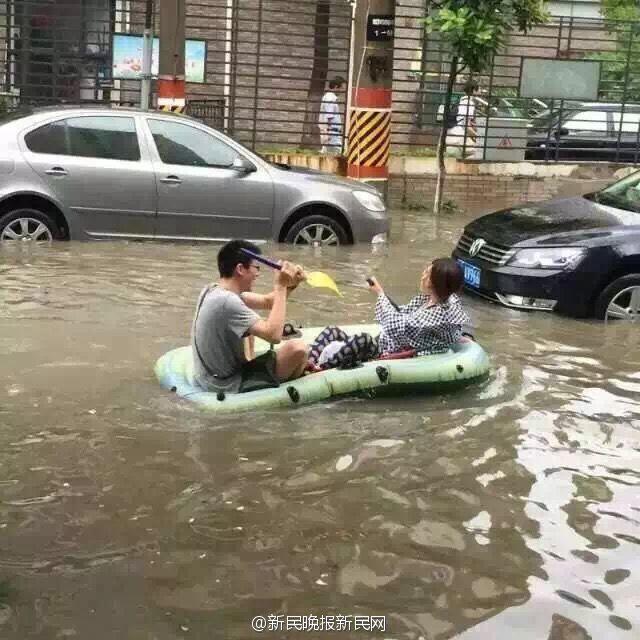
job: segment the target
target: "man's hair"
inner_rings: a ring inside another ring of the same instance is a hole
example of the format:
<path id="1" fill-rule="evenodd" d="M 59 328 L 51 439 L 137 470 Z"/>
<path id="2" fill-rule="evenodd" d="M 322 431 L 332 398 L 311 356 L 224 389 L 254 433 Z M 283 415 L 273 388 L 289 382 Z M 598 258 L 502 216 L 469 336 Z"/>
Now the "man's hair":
<path id="1" fill-rule="evenodd" d="M 240 249 L 247 249 L 255 253 L 260 254 L 261 252 L 260 248 L 253 243 L 243 240 L 234 240 L 225 244 L 218 253 L 217 260 L 220 277 L 225 278 L 232 278 L 236 267 L 239 263 L 248 268 L 251 263 L 252 258 L 243 253 Z"/>
<path id="2" fill-rule="evenodd" d="M 329 82 L 329 88 L 331 89 L 335 89 L 339 88 L 343 85 L 345 84 L 345 79 L 341 76 L 334 76 Z"/>
<path id="3" fill-rule="evenodd" d="M 432 261 L 430 276 L 432 287 L 441 302 L 445 302 L 451 294 L 457 293 L 461 290 L 463 283 L 463 273 L 461 268 L 457 261 L 451 258 L 439 258 Z"/>
<path id="4" fill-rule="evenodd" d="M 475 80 L 473 78 L 469 78 L 465 83 L 464 86 L 464 90 L 465 94 L 470 95 L 471 95 L 476 91 L 479 89 L 479 83 Z"/>

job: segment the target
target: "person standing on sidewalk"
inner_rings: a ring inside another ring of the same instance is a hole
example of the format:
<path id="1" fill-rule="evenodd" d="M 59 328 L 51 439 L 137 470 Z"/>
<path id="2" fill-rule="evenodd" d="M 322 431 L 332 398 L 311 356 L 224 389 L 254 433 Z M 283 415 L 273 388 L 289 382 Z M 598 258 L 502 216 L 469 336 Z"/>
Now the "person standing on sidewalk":
<path id="1" fill-rule="evenodd" d="M 455 155 L 463 156 L 473 154 L 477 139 L 476 108 L 475 99 L 479 92 L 479 85 L 477 81 L 471 78 L 466 81 L 464 88 L 465 95 L 458 101 L 454 125 L 448 131 L 446 139 L 447 150 Z"/>
<path id="2" fill-rule="evenodd" d="M 342 149 L 342 125 L 341 110 L 336 92 L 342 90 L 345 83 L 344 77 L 336 76 L 329 81 L 329 88 L 323 95 L 320 107 L 319 120 L 320 137 L 322 146 L 321 153 L 336 155 L 340 154 Z"/>

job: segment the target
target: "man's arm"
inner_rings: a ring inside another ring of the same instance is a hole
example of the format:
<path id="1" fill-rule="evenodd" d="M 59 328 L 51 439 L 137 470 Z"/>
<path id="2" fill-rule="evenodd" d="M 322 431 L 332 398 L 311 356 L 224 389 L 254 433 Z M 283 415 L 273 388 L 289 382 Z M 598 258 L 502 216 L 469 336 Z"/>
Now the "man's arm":
<path id="1" fill-rule="evenodd" d="M 259 296 L 264 299 L 271 297 L 270 306 L 270 312 L 266 320 L 262 319 L 256 320 L 249 329 L 250 335 L 259 337 L 271 344 L 277 344 L 281 341 L 285 319 L 286 311 L 287 289 L 282 286 L 276 286 L 273 292 L 267 296 Z M 245 300 L 248 306 L 252 306 L 251 305 Z M 256 296 L 260 294 L 251 294 Z"/>
<path id="2" fill-rule="evenodd" d="M 285 261 L 282 265 L 280 270 L 274 274 L 274 288 L 272 294 L 271 307 L 270 312 L 266 320 L 260 319 L 253 323 L 249 330 L 249 334 L 259 337 L 272 344 L 277 344 L 281 341 L 285 320 L 288 289 L 296 287 L 304 276 L 302 269 Z M 270 296 L 262 296 L 264 304 Z"/>
<path id="3" fill-rule="evenodd" d="M 241 296 L 246 305 L 252 309 L 257 310 L 271 310 L 275 299 L 274 290 L 270 294 L 259 294 L 252 292 L 245 292 L 241 294 Z M 293 288 L 287 288 L 286 293 L 288 297 L 293 290 Z"/>
<path id="4" fill-rule="evenodd" d="M 247 306 L 255 310 L 271 310 L 274 302 L 274 290 L 270 294 L 259 294 L 252 292 L 242 292 L 241 297 Z M 307 276 L 300 265 L 295 265 L 294 268 L 295 269 L 294 284 L 286 288 L 287 298 L 291 293 Z"/>

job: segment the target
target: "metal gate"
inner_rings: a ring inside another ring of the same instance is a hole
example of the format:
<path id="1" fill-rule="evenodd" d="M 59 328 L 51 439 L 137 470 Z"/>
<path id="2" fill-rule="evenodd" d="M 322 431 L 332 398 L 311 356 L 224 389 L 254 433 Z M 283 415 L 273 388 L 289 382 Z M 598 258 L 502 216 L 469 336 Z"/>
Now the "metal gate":
<path id="1" fill-rule="evenodd" d="M 318 114 L 321 98 L 330 77 L 350 77 L 352 4 L 346 0 L 186 0 L 187 112 L 260 151 L 288 151 L 319 148 Z M 526 35 L 512 35 L 506 49 L 480 81 L 481 93 L 476 100 L 476 117 L 484 118 L 484 132 L 471 145 L 465 125 L 456 153 L 481 159 L 493 157 L 502 144 L 506 156 L 552 161 L 565 159 L 560 145 L 580 139 L 564 124 L 575 121 L 583 128 L 581 159 L 637 162 L 640 154 L 640 23 L 592 18 L 560 17 Z M 139 105 L 142 35 L 146 0 L 0 0 L 0 111 L 26 104 L 98 102 L 126 105 Z M 423 20 L 430 0 L 397 0 L 393 80 L 392 153 L 434 155 L 440 124 L 449 53 L 437 35 L 425 37 Z M 597 103 L 589 105 L 567 100 L 527 99 L 517 97 L 523 58 L 534 56 L 551 59 L 601 61 L 602 73 Z M 459 97 L 466 75 L 462 73 L 455 91 Z M 347 96 L 343 93 L 339 102 L 345 110 Z M 535 159 L 531 148 L 533 141 L 539 146 Z M 153 29 L 159 34 L 157 10 Z"/>
<path id="2" fill-rule="evenodd" d="M 640 150 L 640 77 L 637 72 L 640 67 L 640 23 L 609 20 L 602 18 L 564 17 L 558 16 L 526 35 L 513 32 L 504 51 L 496 57 L 487 73 L 476 77 L 480 91 L 474 98 L 475 105 L 474 122 L 465 122 L 463 117 L 454 118 L 458 134 L 447 148 L 456 155 L 473 159 L 512 160 L 638 162 Z M 538 65 L 546 60 L 600 63 L 600 78 L 596 96 L 591 99 L 550 99 L 543 95 L 522 98 L 519 92 L 525 60 L 534 58 Z M 434 147 L 440 130 L 447 77 L 451 58 L 447 48 L 436 33 L 424 38 L 420 70 L 415 129 L 423 132 L 425 144 Z M 454 102 L 464 95 L 463 87 L 469 73 L 461 73 L 456 84 Z"/>
<path id="3" fill-rule="evenodd" d="M 317 122 L 321 99 L 329 78 L 336 76 L 349 77 L 351 5 L 344 0 L 186 0 L 186 68 L 188 112 L 258 150 L 312 148 L 320 146 Z M 136 106 L 140 102 L 142 35 L 145 16 L 145 0 L 0 0 L 0 110 L 20 105 L 94 102 Z M 154 9 L 154 32 L 159 33 L 157 0 Z"/>

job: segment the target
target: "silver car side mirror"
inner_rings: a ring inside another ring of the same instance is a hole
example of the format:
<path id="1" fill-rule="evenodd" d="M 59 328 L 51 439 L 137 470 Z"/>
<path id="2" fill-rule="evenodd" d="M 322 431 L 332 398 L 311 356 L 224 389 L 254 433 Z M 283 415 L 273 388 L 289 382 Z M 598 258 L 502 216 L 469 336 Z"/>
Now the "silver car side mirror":
<path id="1" fill-rule="evenodd" d="M 235 170 L 239 172 L 246 173 L 250 173 L 256 171 L 256 168 L 253 163 L 242 157 L 238 156 L 233 161 L 231 166 Z"/>

